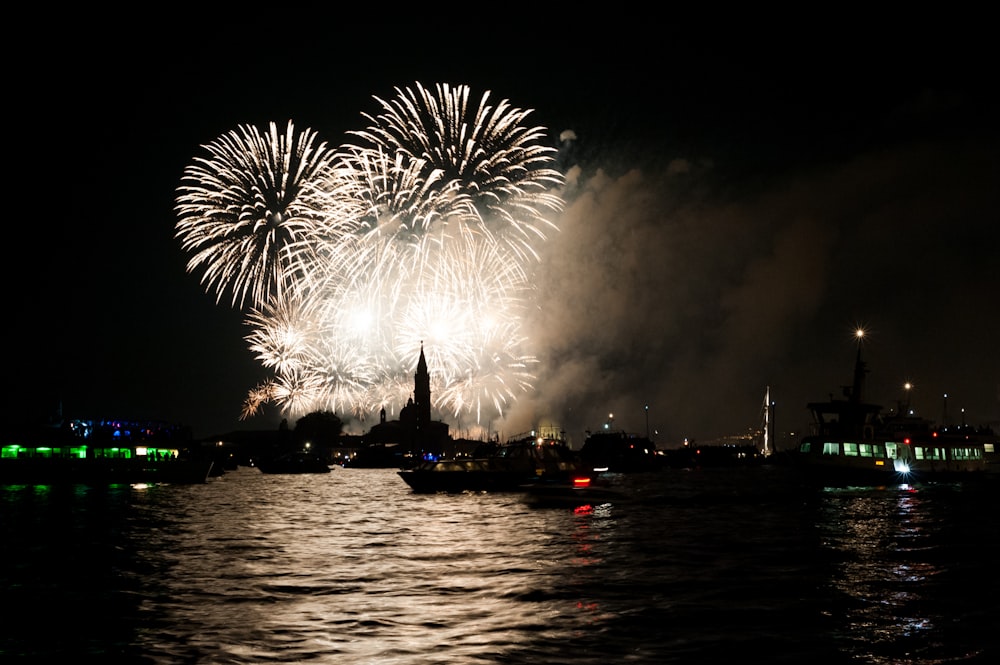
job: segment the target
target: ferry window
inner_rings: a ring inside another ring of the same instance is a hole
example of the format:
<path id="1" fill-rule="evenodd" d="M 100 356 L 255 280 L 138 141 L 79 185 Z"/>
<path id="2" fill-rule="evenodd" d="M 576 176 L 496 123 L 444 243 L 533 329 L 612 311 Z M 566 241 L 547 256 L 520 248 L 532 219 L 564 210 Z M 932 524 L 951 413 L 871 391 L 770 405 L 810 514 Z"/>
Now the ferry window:
<path id="1" fill-rule="evenodd" d="M 862 443 L 859 447 L 860 456 L 865 457 L 872 457 L 873 455 L 872 449 L 873 449 L 872 444 Z"/>
<path id="2" fill-rule="evenodd" d="M 839 444 L 834 442 L 824 442 L 823 455 L 840 455 Z"/>
<path id="3" fill-rule="evenodd" d="M 954 448 L 953 451 L 953 458 L 957 460 L 966 460 L 971 459 L 970 449 L 966 448 Z"/>
<path id="4" fill-rule="evenodd" d="M 886 457 L 885 446 L 880 443 L 872 444 L 872 452 L 874 457 L 877 458 L 882 459 Z"/>
<path id="5" fill-rule="evenodd" d="M 856 443 L 844 442 L 844 456 L 858 456 L 858 444 Z"/>
<path id="6" fill-rule="evenodd" d="M 803 453 L 809 453 L 811 449 L 811 442 L 803 442 L 800 446 L 800 452 Z"/>

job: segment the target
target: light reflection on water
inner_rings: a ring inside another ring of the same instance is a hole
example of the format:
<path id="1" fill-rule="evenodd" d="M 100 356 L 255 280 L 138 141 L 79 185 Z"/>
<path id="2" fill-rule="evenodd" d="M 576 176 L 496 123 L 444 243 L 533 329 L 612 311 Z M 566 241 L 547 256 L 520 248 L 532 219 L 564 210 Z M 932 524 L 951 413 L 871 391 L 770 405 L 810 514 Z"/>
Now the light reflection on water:
<path id="1" fill-rule="evenodd" d="M 1 485 L 3 582 L 9 606 L 27 606 L 0 630 L 0 656 L 100 656 L 104 662 L 217 663 L 671 663 L 728 661 L 782 663 L 820 662 L 909 663 L 973 662 L 995 646 L 996 598 L 980 592 L 992 581 L 999 546 L 993 495 L 957 486 L 800 492 L 769 469 L 710 470 L 618 479 L 629 500 L 581 509 L 531 507 L 517 494 L 418 495 L 411 492 L 392 470 L 340 469 L 322 476 L 269 476 L 244 468 L 200 486 L 36 488 Z M 36 618 L 55 615 L 54 626 Z"/>

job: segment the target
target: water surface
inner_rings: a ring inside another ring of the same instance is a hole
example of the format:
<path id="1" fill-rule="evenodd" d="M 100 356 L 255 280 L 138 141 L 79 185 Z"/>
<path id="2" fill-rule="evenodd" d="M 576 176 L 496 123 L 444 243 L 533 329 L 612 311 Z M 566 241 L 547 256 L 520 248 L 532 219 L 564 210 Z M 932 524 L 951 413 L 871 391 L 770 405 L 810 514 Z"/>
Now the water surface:
<path id="1" fill-rule="evenodd" d="M 96 658 L 105 663 L 532 663 L 590 665 L 613 663 L 983 663 L 998 655 L 996 563 L 1000 553 L 995 487 L 953 485 L 801 491 L 776 469 L 670 471 L 616 479 L 624 499 L 579 509 L 534 507 L 520 493 L 415 495 L 391 469 L 342 469 L 323 475 L 265 475 L 245 467 L 199 486 L 38 487 L 0 484 L 2 584 L 8 616 L 0 625 L 2 661 Z"/>

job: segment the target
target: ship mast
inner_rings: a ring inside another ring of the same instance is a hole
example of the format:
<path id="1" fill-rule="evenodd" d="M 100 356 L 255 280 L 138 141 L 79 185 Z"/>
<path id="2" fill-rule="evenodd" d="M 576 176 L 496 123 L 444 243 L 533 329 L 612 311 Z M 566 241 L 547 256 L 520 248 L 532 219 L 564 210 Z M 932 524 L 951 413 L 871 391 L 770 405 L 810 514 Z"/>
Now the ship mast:
<path id="1" fill-rule="evenodd" d="M 763 405 L 762 418 L 763 446 L 761 452 L 765 457 L 772 454 L 774 445 L 773 435 L 774 427 L 774 406 L 770 398 L 770 388 L 766 385 Z"/>
<path id="2" fill-rule="evenodd" d="M 864 377 L 867 372 L 865 363 L 862 359 L 861 350 L 861 345 L 864 334 L 864 330 L 859 328 L 854 332 L 858 343 L 853 379 L 853 383 L 849 397 L 850 401 L 855 405 L 862 403 L 864 381 Z"/>

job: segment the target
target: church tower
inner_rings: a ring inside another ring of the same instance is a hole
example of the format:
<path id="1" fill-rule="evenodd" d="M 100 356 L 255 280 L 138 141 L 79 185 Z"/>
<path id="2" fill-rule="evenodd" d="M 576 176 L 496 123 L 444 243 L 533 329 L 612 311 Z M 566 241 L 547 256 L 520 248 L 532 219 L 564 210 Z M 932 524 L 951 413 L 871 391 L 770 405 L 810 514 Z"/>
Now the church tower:
<path id="1" fill-rule="evenodd" d="M 422 341 L 420 353 L 416 372 L 414 376 L 414 402 L 416 409 L 416 420 L 419 426 L 423 426 L 431 421 L 431 402 L 430 379 L 426 361 Z"/>

